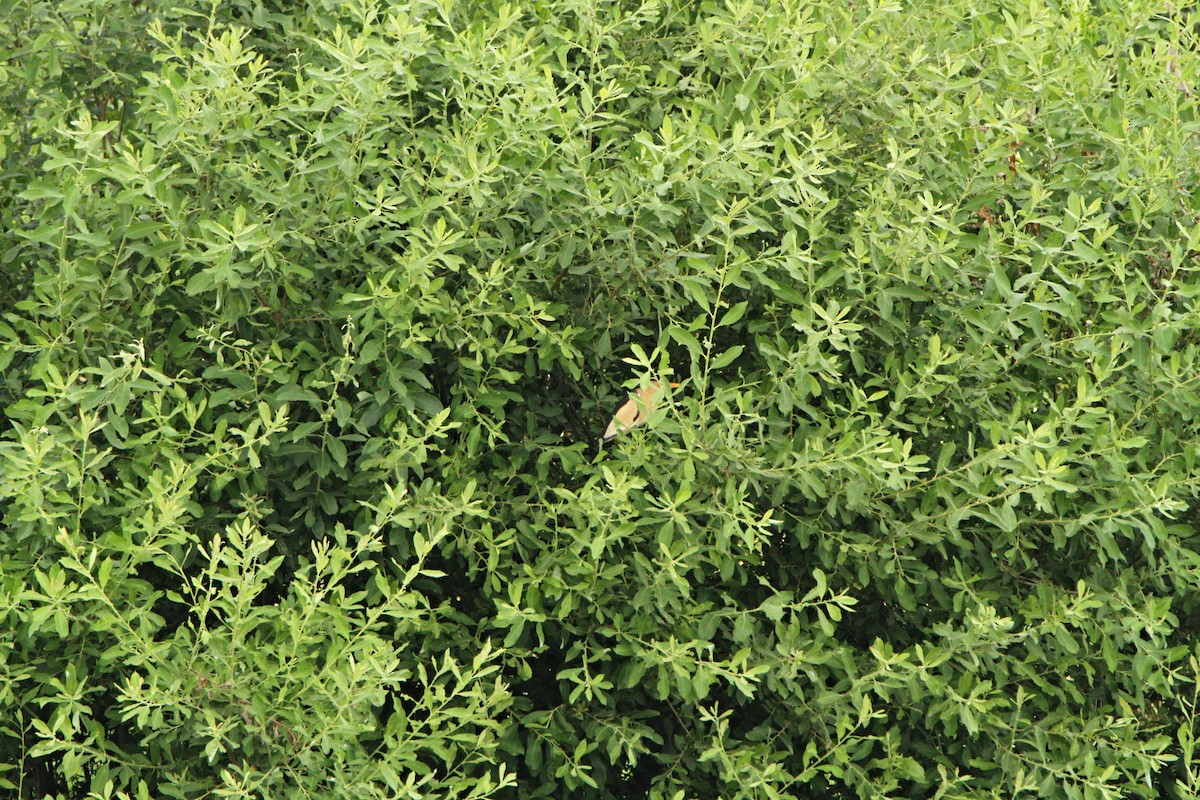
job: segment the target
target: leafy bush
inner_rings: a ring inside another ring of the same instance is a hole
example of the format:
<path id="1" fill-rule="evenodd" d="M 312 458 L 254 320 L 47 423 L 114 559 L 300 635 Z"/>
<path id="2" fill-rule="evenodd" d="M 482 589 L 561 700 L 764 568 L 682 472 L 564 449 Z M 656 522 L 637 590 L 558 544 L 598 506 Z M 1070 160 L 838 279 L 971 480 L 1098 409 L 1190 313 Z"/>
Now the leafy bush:
<path id="1" fill-rule="evenodd" d="M 1200 468 L 1197 464 L 1200 67 L 1194 14 L 1143 0 L 1062 3 L 538 0 L 508 5 L 462 0 L 232 0 L 196 13 L 164 0 L 15 0 L 0 31 L 0 265 L 0 406 L 0 786 L 19 797 L 421 797 L 500 798 L 1197 797 Z M 626 392 L 661 379 L 680 383 L 646 424 L 599 448 L 597 438 Z"/>

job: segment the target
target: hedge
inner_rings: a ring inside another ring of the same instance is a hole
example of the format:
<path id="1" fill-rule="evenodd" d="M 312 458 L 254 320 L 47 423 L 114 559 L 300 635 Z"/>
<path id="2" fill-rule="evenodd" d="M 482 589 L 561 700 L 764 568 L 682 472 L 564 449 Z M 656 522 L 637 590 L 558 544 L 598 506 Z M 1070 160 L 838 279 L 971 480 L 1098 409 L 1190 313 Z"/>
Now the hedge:
<path id="1" fill-rule="evenodd" d="M 926 0 L 530 0 L 516 5 L 470 0 L 211 0 L 11 0 L 0 17 L 0 736 L 0 792 L 16 797 L 107 798 L 1147 798 L 1200 796 L 1200 353 L 1200 58 L 1194 9 L 1151 0 Z M 615 408 L 645 388 L 663 387 L 645 424 L 599 441 Z"/>

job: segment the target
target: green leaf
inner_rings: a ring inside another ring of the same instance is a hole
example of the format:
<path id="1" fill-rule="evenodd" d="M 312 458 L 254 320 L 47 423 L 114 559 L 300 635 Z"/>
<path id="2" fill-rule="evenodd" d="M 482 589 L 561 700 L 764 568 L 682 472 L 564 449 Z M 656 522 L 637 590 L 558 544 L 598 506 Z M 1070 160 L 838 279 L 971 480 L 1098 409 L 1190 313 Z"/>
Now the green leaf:
<path id="1" fill-rule="evenodd" d="M 677 342 L 685 347 L 693 357 L 698 357 L 702 354 L 703 349 L 700 343 L 693 334 L 678 326 L 672 325 L 667 330 L 668 335 Z"/>
<path id="2" fill-rule="evenodd" d="M 743 345 L 735 345 L 716 356 L 712 361 L 710 367 L 714 370 L 722 369 L 730 364 L 740 356 L 745 349 Z"/>
<path id="3" fill-rule="evenodd" d="M 717 324 L 717 328 L 732 326 L 742 319 L 746 312 L 749 302 L 743 301 L 734 305 L 725 313 Z"/>

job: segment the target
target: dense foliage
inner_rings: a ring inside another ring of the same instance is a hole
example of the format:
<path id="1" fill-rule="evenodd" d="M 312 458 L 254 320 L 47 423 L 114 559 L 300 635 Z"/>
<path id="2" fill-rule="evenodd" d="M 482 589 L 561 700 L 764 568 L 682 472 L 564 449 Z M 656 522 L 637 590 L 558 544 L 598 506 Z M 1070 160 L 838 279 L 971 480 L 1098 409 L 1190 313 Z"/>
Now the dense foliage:
<path id="1" fill-rule="evenodd" d="M 0 19 L 0 724 L 0 793 L 21 797 L 902 798 L 1200 797 L 1200 638 L 1200 317 L 1200 73 L 1195 16 L 1161 1 L 836 0 L 218 1 L 11 0 Z M 597 438 L 628 391 L 663 379 L 679 383 L 645 424 L 600 447 Z"/>

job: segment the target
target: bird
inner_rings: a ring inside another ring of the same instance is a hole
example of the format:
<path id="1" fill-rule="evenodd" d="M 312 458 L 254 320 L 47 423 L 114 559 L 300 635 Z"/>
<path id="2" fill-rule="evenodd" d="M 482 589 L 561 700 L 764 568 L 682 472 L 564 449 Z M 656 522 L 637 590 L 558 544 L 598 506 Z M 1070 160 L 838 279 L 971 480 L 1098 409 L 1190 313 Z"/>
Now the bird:
<path id="1" fill-rule="evenodd" d="M 620 432 L 645 423 L 650 413 L 657 405 L 658 397 L 666 386 L 664 382 L 659 381 L 650 384 L 638 390 L 619 408 L 604 432 L 601 440 L 606 442 L 612 439 Z M 670 387 L 675 388 L 681 384 L 671 381 Z"/>

